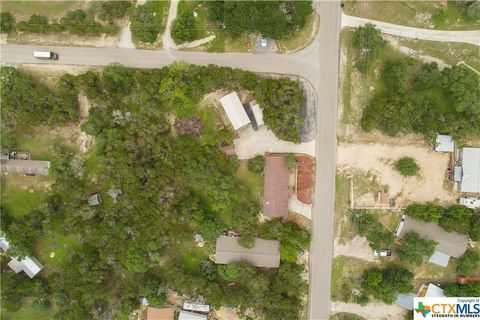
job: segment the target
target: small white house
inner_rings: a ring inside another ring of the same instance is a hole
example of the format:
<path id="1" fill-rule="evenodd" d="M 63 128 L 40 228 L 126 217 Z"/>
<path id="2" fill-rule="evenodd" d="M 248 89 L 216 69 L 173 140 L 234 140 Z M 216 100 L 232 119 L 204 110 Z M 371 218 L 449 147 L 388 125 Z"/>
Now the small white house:
<path id="1" fill-rule="evenodd" d="M 250 120 L 236 92 L 233 92 L 220 99 L 221 104 L 231 123 L 234 129 L 237 130 L 249 124 L 250 124 Z"/>
<path id="2" fill-rule="evenodd" d="M 451 136 L 447 135 L 437 135 L 436 140 L 435 152 L 453 152 L 454 150 L 454 142 Z"/>
<path id="3" fill-rule="evenodd" d="M 208 320 L 208 316 L 206 315 L 193 312 L 185 311 L 186 310 L 181 310 L 178 317 L 178 320 Z"/>
<path id="4" fill-rule="evenodd" d="M 31 278 L 34 278 L 36 274 L 42 270 L 43 269 L 43 265 L 37 260 L 34 258 L 26 257 L 20 261 L 17 257 L 13 257 L 11 261 L 7 265 L 16 273 L 23 271 Z"/>
<path id="5" fill-rule="evenodd" d="M 459 204 L 471 209 L 475 209 L 480 208 L 480 199 L 474 198 L 460 198 L 459 200 Z"/>

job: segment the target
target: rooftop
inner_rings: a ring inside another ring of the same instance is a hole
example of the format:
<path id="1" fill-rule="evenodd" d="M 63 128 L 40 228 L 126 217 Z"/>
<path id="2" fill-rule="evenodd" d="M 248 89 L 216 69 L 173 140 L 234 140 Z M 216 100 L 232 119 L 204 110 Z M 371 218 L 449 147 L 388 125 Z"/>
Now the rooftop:
<path id="1" fill-rule="evenodd" d="M 208 320 L 208 316 L 206 315 L 196 313 L 183 310 L 181 310 L 179 314 L 178 320 Z"/>
<path id="2" fill-rule="evenodd" d="M 454 150 L 454 142 L 451 136 L 447 135 L 437 135 L 436 140 L 436 142 L 435 151 L 440 152 L 453 152 Z"/>
<path id="3" fill-rule="evenodd" d="M 217 238 L 216 246 L 215 263 L 220 264 L 226 264 L 239 261 L 248 261 L 252 266 L 261 267 L 278 268 L 280 263 L 279 241 L 273 240 L 265 240 L 257 238 L 255 240 L 255 246 L 249 249 L 241 246 L 238 243 L 238 237 L 233 237 L 221 236 Z"/>
<path id="4" fill-rule="evenodd" d="M 47 175 L 50 167 L 50 161 L 26 160 L 13 160 L 1 159 L 1 172 L 12 173 L 30 174 L 37 175 Z"/>
<path id="5" fill-rule="evenodd" d="M 264 178 L 264 190 L 263 213 L 264 216 L 275 218 L 281 217 L 285 218 L 288 214 L 289 183 L 289 171 L 284 162 L 284 155 L 271 155 L 267 154 L 265 157 Z"/>
<path id="6" fill-rule="evenodd" d="M 480 148 L 463 148 L 462 163 L 462 169 L 463 173 L 461 185 L 461 191 L 464 192 L 480 193 Z"/>
<path id="7" fill-rule="evenodd" d="M 231 123 L 235 131 L 236 130 L 250 123 L 250 119 L 249 119 L 245 110 L 236 92 L 233 92 L 220 99 L 221 104 Z"/>

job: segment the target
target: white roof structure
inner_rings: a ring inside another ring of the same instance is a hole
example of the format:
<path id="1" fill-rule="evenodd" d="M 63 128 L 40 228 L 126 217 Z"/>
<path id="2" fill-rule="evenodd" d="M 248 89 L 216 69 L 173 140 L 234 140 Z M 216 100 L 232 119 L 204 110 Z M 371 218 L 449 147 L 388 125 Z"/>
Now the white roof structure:
<path id="1" fill-rule="evenodd" d="M 430 257 L 428 261 L 435 264 L 445 267 L 447 267 L 450 259 L 450 256 L 441 252 L 437 251 L 435 251 L 433 255 Z"/>
<path id="2" fill-rule="evenodd" d="M 220 99 L 222 105 L 224 110 L 228 117 L 235 131 L 236 130 L 250 123 L 250 120 L 236 92 L 233 92 Z"/>
<path id="3" fill-rule="evenodd" d="M 196 313 L 187 311 L 181 310 L 179 314 L 178 320 L 208 320 L 208 316 L 206 315 Z"/>
<path id="4" fill-rule="evenodd" d="M 480 199 L 474 198 L 460 198 L 459 200 L 459 204 L 471 209 L 473 209 L 480 208 Z"/>
<path id="5" fill-rule="evenodd" d="M 431 283 L 429 283 L 425 296 L 426 297 L 445 297 L 444 292 L 444 290 L 437 286 Z"/>
<path id="6" fill-rule="evenodd" d="M 210 311 L 210 305 L 197 302 L 189 301 L 185 301 L 183 305 L 183 309 L 185 310 L 194 311 L 205 313 L 209 313 Z"/>
<path id="7" fill-rule="evenodd" d="M 4 237 L 3 233 L 0 232 L 0 246 L 1 252 L 5 252 L 7 251 L 9 247 L 9 243 L 7 239 Z"/>
<path id="8" fill-rule="evenodd" d="M 463 173 L 461 185 L 461 191 L 463 192 L 480 193 L 480 148 L 463 148 L 462 165 L 462 169 Z"/>
<path id="9" fill-rule="evenodd" d="M 451 136 L 447 135 L 437 135 L 436 140 L 436 142 L 435 151 L 440 152 L 453 152 L 454 150 L 454 142 Z"/>
<path id="10" fill-rule="evenodd" d="M 397 305 L 401 307 L 409 310 L 413 310 L 414 304 L 414 298 L 418 296 L 417 295 L 413 293 L 405 294 L 398 293 L 397 296 L 395 303 Z"/>
<path id="11" fill-rule="evenodd" d="M 27 257 L 20 261 L 19 262 L 18 257 L 13 257 L 11 261 L 7 265 L 16 273 L 20 273 L 18 272 L 23 271 L 31 278 L 32 278 L 39 272 L 43 269 L 43 265 L 37 260 L 34 258 Z"/>
<path id="12" fill-rule="evenodd" d="M 258 127 L 260 127 L 264 125 L 263 117 L 263 113 L 259 105 L 256 101 L 250 102 L 252 110 L 253 113 Z"/>

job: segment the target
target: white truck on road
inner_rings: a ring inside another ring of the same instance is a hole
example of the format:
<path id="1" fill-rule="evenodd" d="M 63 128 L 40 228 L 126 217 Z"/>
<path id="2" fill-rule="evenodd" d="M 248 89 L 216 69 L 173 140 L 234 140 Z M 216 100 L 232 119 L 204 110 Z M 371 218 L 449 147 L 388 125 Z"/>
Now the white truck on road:
<path id="1" fill-rule="evenodd" d="M 43 59 L 58 60 L 58 54 L 54 52 L 48 51 L 34 51 L 33 54 L 34 57 L 38 59 Z"/>

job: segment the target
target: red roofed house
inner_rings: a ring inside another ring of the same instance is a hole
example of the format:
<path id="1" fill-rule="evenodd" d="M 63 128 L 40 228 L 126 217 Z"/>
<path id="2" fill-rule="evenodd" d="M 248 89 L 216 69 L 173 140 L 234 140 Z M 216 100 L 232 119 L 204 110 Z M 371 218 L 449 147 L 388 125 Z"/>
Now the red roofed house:
<path id="1" fill-rule="evenodd" d="M 272 218 L 286 218 L 288 214 L 289 183 L 289 171 L 284 162 L 284 155 L 272 155 L 267 153 L 265 156 L 264 179 L 264 192 L 263 211 L 263 215 Z"/>

